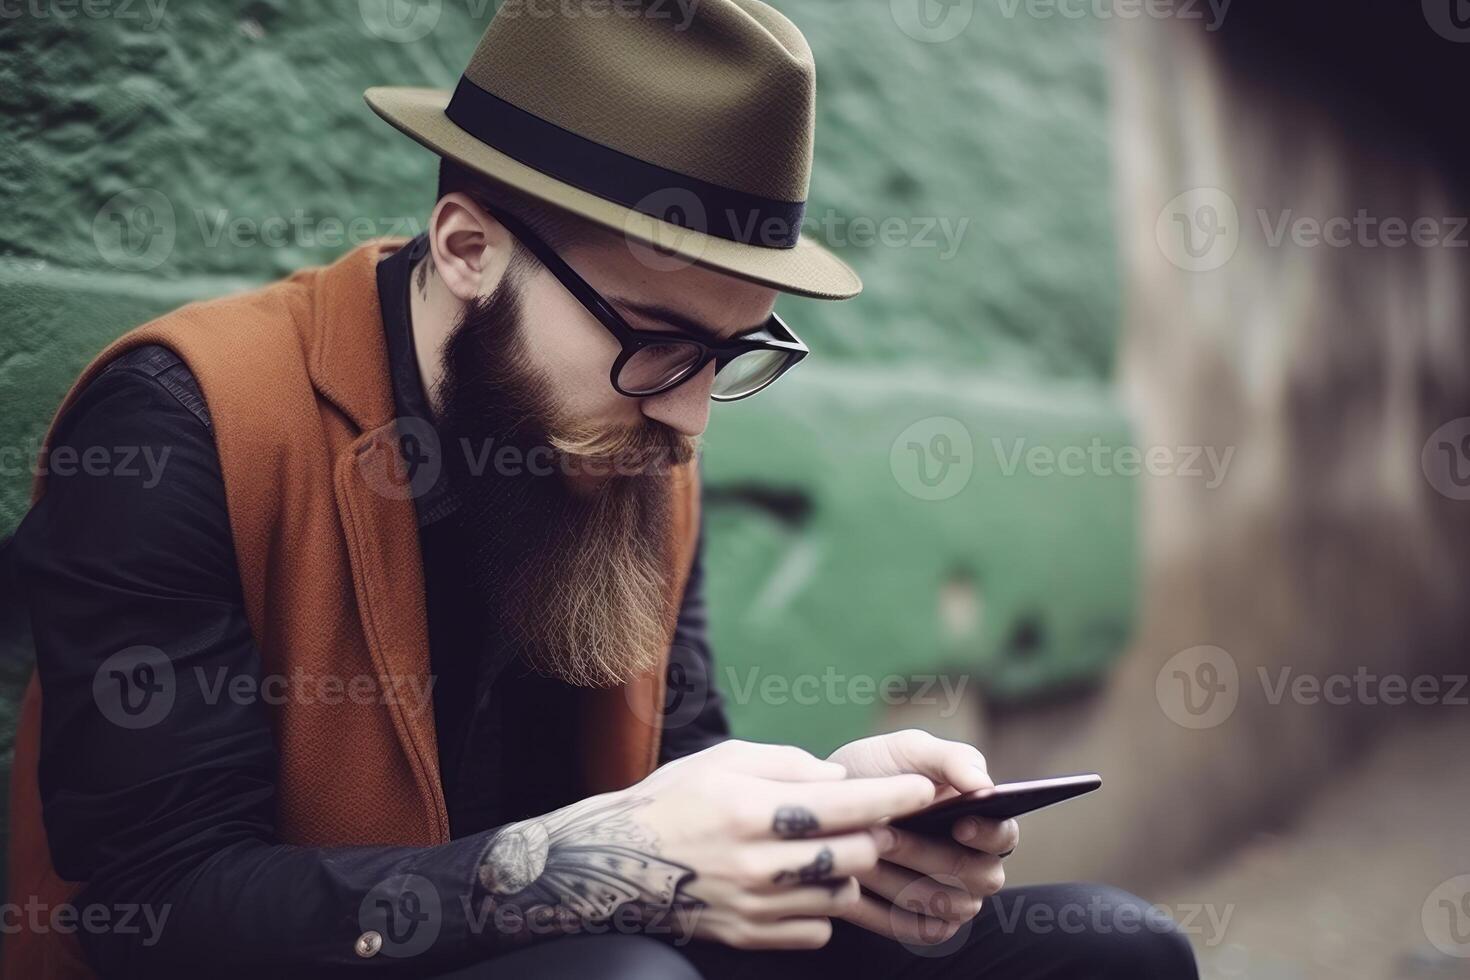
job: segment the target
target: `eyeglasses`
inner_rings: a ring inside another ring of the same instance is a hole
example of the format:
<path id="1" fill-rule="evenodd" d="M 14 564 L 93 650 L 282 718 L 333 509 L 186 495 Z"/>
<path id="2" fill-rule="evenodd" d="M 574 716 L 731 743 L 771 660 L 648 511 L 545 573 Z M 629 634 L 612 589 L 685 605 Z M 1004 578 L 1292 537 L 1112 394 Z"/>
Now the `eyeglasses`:
<path id="1" fill-rule="evenodd" d="M 717 401 L 734 401 L 751 396 L 775 381 L 810 352 L 806 346 L 774 311 L 765 325 L 724 342 L 709 342 L 685 333 L 641 330 L 631 327 L 612 305 L 520 220 L 498 208 L 486 207 L 618 341 L 622 349 L 611 369 L 610 380 L 615 390 L 628 397 L 645 397 L 666 392 L 698 374 L 712 359 L 717 367 L 710 397 Z"/>

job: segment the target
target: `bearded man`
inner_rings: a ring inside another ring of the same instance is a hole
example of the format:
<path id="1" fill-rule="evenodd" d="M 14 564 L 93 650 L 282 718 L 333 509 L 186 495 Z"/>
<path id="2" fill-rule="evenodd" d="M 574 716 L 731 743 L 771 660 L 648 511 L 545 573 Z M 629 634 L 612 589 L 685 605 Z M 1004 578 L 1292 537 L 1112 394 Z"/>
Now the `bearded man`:
<path id="1" fill-rule="evenodd" d="M 1144 915 L 1138 899 L 1100 886 L 1043 886 L 1006 893 L 1021 921 L 991 903 L 1018 835 L 1014 821 L 959 820 L 949 841 L 893 830 L 887 820 L 991 782 L 978 750 L 912 730 L 858 741 L 821 760 L 794 747 L 730 740 L 706 639 L 695 449 L 713 401 L 738 401 L 779 380 L 807 351 L 773 309 L 779 292 L 837 300 L 857 294 L 860 281 L 837 257 L 799 235 L 812 151 L 813 61 L 799 30 L 758 0 L 705 0 L 687 23 L 637 4 L 609 18 L 531 16 L 507 3 L 489 26 L 457 90 L 370 89 L 375 111 L 441 156 L 439 196 L 422 236 L 374 244 L 251 293 L 187 306 L 123 336 L 84 371 L 56 416 L 46 453 L 131 445 L 167 461 L 155 482 L 79 470 L 39 481 L 14 547 L 39 655 L 16 746 L 10 862 L 12 907 L 41 909 L 4 943 L 10 977 L 372 976 L 640 978 L 847 975 L 1193 977 L 1192 957 L 1173 928 L 1108 928 L 1120 912 Z M 1015 929 L 1034 908 L 1091 913 L 1082 929 Z M 669 672 L 696 692 L 697 716 L 664 726 Z"/>

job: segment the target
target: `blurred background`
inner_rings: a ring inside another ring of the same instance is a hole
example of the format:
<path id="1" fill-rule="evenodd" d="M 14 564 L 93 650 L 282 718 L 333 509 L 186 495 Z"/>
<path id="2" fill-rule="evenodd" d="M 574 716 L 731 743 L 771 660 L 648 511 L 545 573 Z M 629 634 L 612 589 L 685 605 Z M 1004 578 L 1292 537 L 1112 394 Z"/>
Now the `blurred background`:
<path id="1" fill-rule="evenodd" d="M 1465 99 L 1470 78 L 1470 3 L 1283 0 L 780 0 L 813 45 L 819 70 L 818 143 L 807 228 L 860 270 L 868 289 L 849 304 L 782 299 L 781 311 L 814 350 L 799 372 L 753 401 L 715 409 L 705 454 L 708 572 L 719 679 L 738 735 L 824 751 L 868 733 L 913 725 L 981 746 L 997 779 L 1099 770 L 1103 792 L 1027 819 L 1009 880 L 1108 879 L 1157 900 L 1192 936 L 1206 977 L 1470 978 L 1470 657 L 1470 212 Z M 433 202 L 437 161 L 372 116 L 359 94 L 374 83 L 452 87 L 496 4 L 488 0 L 24 1 L 0 12 L 0 536 L 24 515 L 35 447 L 72 377 L 111 337 L 178 304 L 268 282 L 378 236 L 417 234 Z M 6 752 L 31 654 L 23 615 L 0 601 L 0 734 Z M 672 687 L 670 725 L 692 714 Z M 697 0 L 662 0 L 676 18 Z"/>

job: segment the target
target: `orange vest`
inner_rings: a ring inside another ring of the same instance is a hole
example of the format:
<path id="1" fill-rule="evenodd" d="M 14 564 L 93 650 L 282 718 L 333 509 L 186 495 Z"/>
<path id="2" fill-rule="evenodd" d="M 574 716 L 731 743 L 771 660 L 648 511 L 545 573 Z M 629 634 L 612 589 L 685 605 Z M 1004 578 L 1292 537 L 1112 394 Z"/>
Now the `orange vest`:
<path id="1" fill-rule="evenodd" d="M 395 409 L 375 275 L 377 261 L 403 244 L 398 239 L 361 245 L 328 267 L 310 268 L 256 291 L 182 307 L 117 339 L 82 372 L 56 417 L 109 361 L 131 348 L 156 343 L 174 350 L 195 375 L 210 410 L 248 618 L 267 673 L 378 677 L 384 687 L 408 677 L 423 685 L 430 667 L 422 569 L 414 503 L 408 493 L 384 493 L 384 474 L 403 475 L 394 425 Z M 440 779 L 433 712 L 392 697 L 386 706 L 346 700 L 327 709 L 287 698 L 271 708 L 279 756 L 277 832 L 281 842 L 302 845 L 437 845 L 450 839 Z M 621 688 L 579 690 L 584 789 L 588 795 L 632 785 L 657 765 L 666 665 L 659 668 Z M 9 901 L 54 907 L 70 900 L 80 883 L 59 880 L 50 860 L 37 779 L 42 692 L 34 676 L 25 695 L 15 742 L 9 850 Z M 4 975 L 15 980 L 92 977 L 71 934 L 28 931 L 4 937 Z M 692 463 L 676 471 L 671 548 L 675 557 L 674 610 L 693 559 L 698 521 L 697 471 Z M 32 500 L 45 490 L 38 477 Z"/>

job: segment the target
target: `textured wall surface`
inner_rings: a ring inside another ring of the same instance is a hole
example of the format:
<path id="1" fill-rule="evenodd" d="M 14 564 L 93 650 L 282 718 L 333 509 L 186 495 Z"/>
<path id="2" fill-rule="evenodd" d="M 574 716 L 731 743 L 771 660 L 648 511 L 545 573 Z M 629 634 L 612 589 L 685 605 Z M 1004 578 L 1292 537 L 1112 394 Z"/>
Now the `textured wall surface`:
<path id="1" fill-rule="evenodd" d="M 1334 246 L 1266 233 L 1286 213 L 1325 221 L 1337 216 L 1464 216 L 1470 196 L 1465 171 L 1429 148 L 1449 125 L 1414 126 L 1422 89 L 1406 68 L 1402 87 L 1382 85 L 1373 74 L 1397 75 L 1398 61 L 1464 60 L 1407 11 L 1326 38 L 1299 5 L 1256 5 L 1261 28 L 1239 19 L 1227 39 L 1186 23 L 1139 21 L 1118 30 L 1114 82 L 1119 214 L 1127 299 L 1119 380 L 1142 444 L 1233 447 L 1235 463 L 1219 486 L 1168 478 L 1140 480 L 1143 602 L 1134 644 L 1102 694 L 1036 762 L 1044 772 L 1106 762 L 1109 790 L 1086 802 L 1087 845 L 1077 841 L 1077 812 L 1042 812 L 1028 820 L 1019 873 L 1032 879 L 1076 875 L 1147 888 L 1193 865 L 1271 872 L 1270 898 L 1251 904 L 1235 883 L 1188 897 L 1235 904 L 1257 922 L 1282 909 L 1281 928 L 1300 933 L 1297 962 L 1279 969 L 1222 946 L 1217 976 L 1353 977 L 1453 973 L 1451 966 L 1408 967 L 1426 933 L 1419 906 L 1443 878 L 1465 867 L 1464 798 L 1470 775 L 1463 744 L 1465 653 L 1470 630 L 1470 522 L 1463 471 L 1470 385 L 1470 252 L 1446 232 L 1426 245 L 1395 247 L 1366 233 Z M 1297 820 L 1329 788 L 1343 813 L 1370 834 L 1400 821 L 1414 829 L 1372 875 L 1381 932 L 1355 921 L 1363 864 Z M 1394 760 L 1408 787 L 1362 777 L 1384 738 L 1419 739 Z M 1308 22 L 1315 44 L 1277 43 L 1290 9 Z M 1276 853 L 1231 858 L 1233 848 L 1250 840 L 1281 843 Z M 1325 56 L 1352 66 L 1325 76 L 1317 60 Z M 1367 956 L 1399 957 L 1394 966 L 1374 969 Z M 1402 28 L 1409 47 L 1381 47 Z M 1331 881 L 1344 861 L 1354 882 Z M 1462 740 L 1443 754 L 1433 740 Z"/>
<path id="2" fill-rule="evenodd" d="M 746 405 L 718 408 L 708 443 L 713 605 L 719 654 L 734 673 L 836 663 L 878 675 L 950 666 L 977 670 L 999 697 L 1020 697 L 1094 677 L 1121 648 L 1132 604 L 1133 489 L 1125 477 L 1040 477 L 1006 463 L 1013 448 L 1126 440 L 1127 428 L 1109 389 L 1118 301 L 1110 227 L 1101 32 L 1095 20 L 1033 19 L 993 0 L 954 6 L 958 20 L 934 34 L 898 2 L 779 4 L 808 33 L 819 63 L 819 130 L 809 229 L 838 249 L 865 277 L 866 295 L 846 305 L 785 300 L 781 308 L 815 353 L 789 383 Z M 372 84 L 453 85 L 494 6 L 475 0 L 188 3 L 117 2 L 90 15 L 57 3 L 0 19 L 0 194 L 0 444 L 8 453 L 0 480 L 0 534 L 24 515 L 27 456 L 75 371 L 115 333 L 185 301 L 267 281 L 377 235 L 417 232 L 433 200 L 434 158 L 375 118 L 360 96 Z M 866 730 L 876 709 L 852 702 L 825 711 L 756 695 L 733 707 L 743 733 L 820 745 Z M 951 455 L 967 476 L 936 500 L 913 467 L 946 465 Z M 806 501 L 798 519 L 770 500 L 772 487 Z"/>

